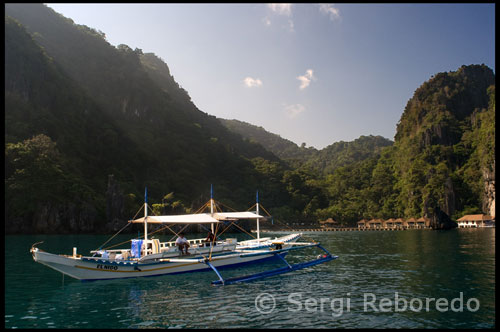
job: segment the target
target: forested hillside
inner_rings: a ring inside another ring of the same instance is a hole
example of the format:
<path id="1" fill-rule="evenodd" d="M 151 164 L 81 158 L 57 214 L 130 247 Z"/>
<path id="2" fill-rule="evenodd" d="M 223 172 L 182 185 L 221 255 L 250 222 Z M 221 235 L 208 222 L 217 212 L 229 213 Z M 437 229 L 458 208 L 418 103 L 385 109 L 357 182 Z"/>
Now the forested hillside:
<path id="1" fill-rule="evenodd" d="M 237 120 L 233 120 L 219 119 L 223 125 L 232 131 L 239 134 L 250 142 L 258 143 L 295 168 L 307 168 L 322 175 L 332 173 L 338 168 L 344 166 L 378 155 L 383 147 L 392 145 L 391 141 L 380 136 L 362 136 L 351 142 L 336 142 L 320 150 L 311 147 L 299 146 L 295 143 L 280 136 L 269 132 L 262 128 Z"/>
<path id="2" fill-rule="evenodd" d="M 456 219 L 465 214 L 484 213 L 494 215 L 495 186 L 495 96 L 494 75 L 491 69 L 483 65 L 461 66 L 456 72 L 439 73 L 420 86 L 408 103 L 397 126 L 394 146 L 382 149 L 380 157 L 372 158 L 337 169 L 333 174 L 327 176 L 323 187 L 329 199 L 328 207 L 323 210 L 323 216 L 334 215 L 341 219 L 353 222 L 362 218 L 377 218 L 435 216 L 439 210 Z"/>
<path id="3" fill-rule="evenodd" d="M 248 141 L 258 143 L 282 159 L 294 163 L 301 164 L 305 162 L 310 156 L 314 155 L 318 152 L 316 148 L 302 146 L 300 147 L 295 143 L 276 134 L 271 133 L 267 131 L 262 127 L 255 126 L 245 122 L 234 119 L 230 120 L 226 119 L 219 119 L 219 121 L 231 131 L 239 134 Z"/>
<path id="4" fill-rule="evenodd" d="M 351 142 L 336 142 L 321 150 L 301 147 L 262 128 L 234 120 L 220 120 L 198 109 L 184 89 L 174 80 L 166 63 L 156 55 L 124 45 L 112 46 L 106 40 L 105 33 L 73 22 L 41 4 L 6 4 L 5 24 L 5 182 L 6 232 L 44 233 L 113 231 L 122 227 L 128 218 L 132 217 L 143 202 L 144 186 L 148 187 L 150 203 L 161 213 L 181 213 L 195 210 L 209 199 L 210 184 L 214 185 L 216 199 L 239 210 L 252 206 L 257 188 L 264 206 L 279 220 L 312 222 L 331 217 L 342 223 L 353 224 L 361 218 L 379 218 L 432 216 L 441 210 L 455 219 L 465 213 L 494 213 L 495 149 L 495 77 L 493 71 L 484 65 L 463 66 L 455 72 L 437 74 L 419 87 L 402 112 L 394 142 L 379 136 L 363 136 Z"/>
<path id="5" fill-rule="evenodd" d="M 84 26 L 77 25 L 42 4 L 7 4 L 6 9 L 6 74 L 5 79 L 6 109 L 6 187 L 8 214 L 6 229 L 25 230 L 52 228 L 61 231 L 93 230 L 113 219 L 126 220 L 140 205 L 145 185 L 149 188 L 151 200 L 158 202 L 167 194 L 173 192 L 176 201 L 187 209 L 197 207 L 208 199 L 210 184 L 214 184 L 218 199 L 242 208 L 251 203 L 259 183 L 264 183 L 260 189 L 265 191 L 268 181 L 255 165 L 263 160 L 280 164 L 279 159 L 259 145 L 246 142 L 222 126 L 216 118 L 198 110 L 187 94 L 170 76 L 167 65 L 153 55 L 121 45 L 115 48 L 106 41 L 104 34 Z M 280 194 L 269 198 L 269 205 L 285 204 L 288 199 L 284 185 L 280 185 Z M 42 176 L 45 166 L 55 168 L 52 173 Z M 30 181 L 42 182 L 39 187 L 29 188 Z M 75 219 L 71 228 L 63 219 Z M 63 179 L 57 176 L 62 173 L 65 185 L 59 184 Z M 44 151 L 51 150 L 50 158 Z M 108 175 L 114 175 L 109 184 Z M 118 192 L 108 192 L 109 187 Z M 39 164 L 31 161 L 42 159 Z"/>
<path id="6" fill-rule="evenodd" d="M 323 203 L 316 205 L 314 214 L 319 220 L 331 217 L 352 224 L 359 219 L 434 216 L 439 210 L 456 219 L 465 214 L 484 213 L 494 215 L 495 187 L 495 97 L 494 72 L 483 64 L 460 67 L 456 72 L 438 73 L 416 90 L 414 96 L 409 100 L 398 124 L 394 143 L 382 137 L 363 136 L 352 142 L 337 142 L 321 150 L 299 147 L 295 144 L 261 128 L 235 120 L 220 120 L 230 129 L 237 132 L 250 141 L 258 142 L 303 173 L 304 182 L 319 190 L 316 198 Z"/>
<path id="7" fill-rule="evenodd" d="M 491 202 L 488 196 L 492 194 L 486 187 L 488 181 L 494 181 L 495 145 L 494 141 L 495 133 L 494 125 L 495 121 L 495 76 L 491 69 L 483 65 L 463 66 L 454 72 L 437 74 L 416 90 L 413 98 L 409 101 L 397 126 L 397 133 L 395 139 L 396 152 L 394 156 L 394 161 L 397 171 L 398 182 L 396 186 L 399 192 L 398 201 L 405 214 L 415 214 L 438 206 L 449 215 L 459 216 L 465 213 L 490 213 Z"/>

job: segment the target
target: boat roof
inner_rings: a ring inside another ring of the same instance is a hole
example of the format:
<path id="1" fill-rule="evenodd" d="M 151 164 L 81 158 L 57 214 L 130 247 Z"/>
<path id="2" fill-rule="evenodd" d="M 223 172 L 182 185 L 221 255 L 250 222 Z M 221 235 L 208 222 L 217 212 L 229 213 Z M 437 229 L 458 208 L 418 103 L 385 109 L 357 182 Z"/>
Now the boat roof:
<path id="1" fill-rule="evenodd" d="M 212 214 L 208 213 L 194 214 L 174 215 L 152 216 L 142 217 L 134 220 L 130 220 L 129 223 L 144 223 L 146 217 L 147 219 L 147 223 L 161 223 L 184 224 L 193 224 L 214 223 L 218 223 L 222 221 L 230 220 L 247 219 L 258 219 L 264 217 L 255 213 L 246 211 L 247 212 L 219 212 Z"/>
<path id="2" fill-rule="evenodd" d="M 213 217 L 219 220 L 229 220 L 248 219 L 257 219 L 264 218 L 264 217 L 260 215 L 253 212 L 246 211 L 244 212 L 220 212 L 214 213 Z"/>

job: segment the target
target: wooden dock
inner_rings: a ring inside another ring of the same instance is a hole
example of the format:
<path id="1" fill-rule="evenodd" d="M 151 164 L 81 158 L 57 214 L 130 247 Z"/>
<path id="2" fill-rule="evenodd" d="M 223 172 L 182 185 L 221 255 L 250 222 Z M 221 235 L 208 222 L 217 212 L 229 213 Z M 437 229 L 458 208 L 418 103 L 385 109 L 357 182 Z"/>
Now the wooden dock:
<path id="1" fill-rule="evenodd" d="M 338 227 L 334 228 L 306 228 L 302 229 L 302 228 L 293 229 L 271 230 L 260 230 L 261 233 L 268 232 L 290 231 L 293 232 L 326 232 L 347 231 L 396 231 L 414 229 L 430 229 L 429 227 L 411 228 L 404 227 L 390 228 L 370 228 L 364 227 L 360 228 L 356 227 Z M 256 230 L 252 230 L 252 232 L 256 232 Z"/>

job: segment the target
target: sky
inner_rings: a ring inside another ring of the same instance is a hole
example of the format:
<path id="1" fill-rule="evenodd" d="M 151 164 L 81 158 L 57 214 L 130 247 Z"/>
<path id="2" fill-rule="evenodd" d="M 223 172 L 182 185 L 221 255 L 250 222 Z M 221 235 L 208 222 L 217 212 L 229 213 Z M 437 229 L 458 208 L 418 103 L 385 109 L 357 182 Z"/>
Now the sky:
<path id="1" fill-rule="evenodd" d="M 166 62 L 174 78 L 189 94 L 196 106 L 202 111 L 220 118 L 241 120 L 261 127 L 291 141 L 320 149 L 339 141 L 352 141 L 363 135 L 379 135 L 393 140 L 398 122 L 408 101 L 418 87 L 437 73 L 455 71 L 462 65 L 485 64 L 495 72 L 495 4 L 476 4 L 258 4 L 46 4 L 74 22 L 105 32 L 107 41 L 114 46 L 125 44 L 134 49 L 139 48 L 145 53 L 154 53 Z"/>

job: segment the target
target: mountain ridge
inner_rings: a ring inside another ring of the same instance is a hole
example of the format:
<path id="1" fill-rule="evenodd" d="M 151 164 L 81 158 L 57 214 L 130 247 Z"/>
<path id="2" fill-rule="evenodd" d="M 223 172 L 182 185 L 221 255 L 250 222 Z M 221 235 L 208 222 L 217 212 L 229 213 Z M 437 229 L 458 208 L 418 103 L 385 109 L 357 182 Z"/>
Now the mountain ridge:
<path id="1" fill-rule="evenodd" d="M 7 4 L 5 13 L 15 15 L 16 23 L 6 16 L 6 93 L 9 97 L 6 103 L 7 124 L 6 143 L 20 142 L 21 146 L 9 145 L 9 152 L 14 156 L 27 146 L 38 144 L 53 146 L 63 158 L 79 160 L 67 165 L 86 178 L 96 200 L 86 203 L 94 206 L 104 219 L 108 215 L 117 215 L 124 220 L 128 211 L 108 212 L 104 203 L 108 175 L 114 174 L 114 179 L 120 183 L 121 191 L 120 195 L 130 197 L 138 204 L 145 185 L 149 187 L 151 198 L 159 198 L 171 191 L 176 193 L 176 199 L 187 203 L 185 209 L 204 203 L 210 184 L 215 182 L 219 199 L 226 199 L 240 207 L 243 202 L 241 198 L 233 199 L 231 193 L 254 190 L 255 178 L 262 178 L 251 159 L 258 157 L 279 164 L 279 159 L 257 145 L 245 142 L 222 126 L 214 117 L 200 111 L 191 101 L 186 91 L 166 75 L 166 63 L 158 77 L 151 77 L 152 70 L 146 66 L 155 59 L 139 50 L 132 50 L 123 44 L 115 48 L 104 41 L 104 36 L 90 28 L 76 25 L 44 5 L 19 5 Z M 35 198 L 32 205 L 40 205 L 35 212 L 21 212 L 25 230 L 36 224 L 43 210 L 56 210 L 49 219 L 57 219 L 65 208 Z M 40 98 L 29 98 L 22 102 L 23 91 L 16 88 L 20 79 L 9 69 L 22 68 L 31 63 L 40 63 L 36 70 L 24 71 L 28 88 L 34 83 L 38 84 L 34 92 Z M 12 158 L 14 172 L 5 175 L 12 180 L 6 189 L 10 195 L 20 178 L 15 175 L 22 171 Z M 47 66 L 56 68 L 58 73 L 43 84 L 45 74 Z M 24 107 L 24 119 L 28 119 L 28 128 L 15 110 Z M 41 109 L 44 115 L 40 121 L 29 121 L 40 114 Z M 63 201 L 68 200 L 60 192 L 54 199 Z M 285 196 L 270 204 L 284 204 Z M 80 108 L 74 98 L 86 100 Z M 89 123 L 91 127 L 77 126 L 76 122 Z M 79 110 L 78 116 L 70 116 L 72 109 Z M 72 45 L 84 43 L 84 50 Z M 18 31 L 26 28 L 32 29 L 23 34 Z M 22 194 L 17 194 L 10 197 L 22 199 Z M 46 135 L 32 141 L 36 134 Z M 14 46 L 20 41 L 25 41 L 21 47 Z M 24 55 L 29 49 L 37 51 Z M 95 143 L 87 144 L 90 138 Z M 44 100 L 53 104 L 44 104 Z M 87 97 L 71 97 L 75 95 Z"/>
<path id="2" fill-rule="evenodd" d="M 347 142 L 343 141 L 335 142 L 319 150 L 313 147 L 298 146 L 297 144 L 276 134 L 269 132 L 262 127 L 234 119 L 231 120 L 219 118 L 219 121 L 229 129 L 250 141 L 258 143 L 268 150 L 295 167 L 305 167 L 324 174 L 332 173 L 336 168 L 372 157 L 380 152 L 383 147 L 392 145 L 393 142 L 381 136 L 363 135 L 353 141 Z"/>
<path id="3" fill-rule="evenodd" d="M 493 71 L 484 65 L 463 66 L 452 72 L 438 73 L 417 88 L 401 115 L 394 142 L 380 136 L 363 136 L 351 142 L 336 142 L 320 150 L 301 146 L 259 127 L 235 120 L 221 120 L 198 109 L 187 92 L 174 79 L 167 64 L 156 55 L 122 44 L 115 47 L 108 43 L 103 32 L 77 24 L 42 4 L 7 4 L 5 26 L 5 93 L 6 147 L 5 152 L 6 232 L 115 232 L 141 205 L 145 186 L 147 186 L 152 207 L 156 213 L 182 213 L 193 211 L 208 200 L 208 189 L 213 183 L 217 199 L 234 208 L 244 209 L 253 203 L 255 189 L 276 220 L 316 223 L 330 217 L 342 223 L 354 225 L 359 219 L 430 216 L 436 229 L 443 226 L 438 217 L 444 214 L 455 218 L 467 213 L 494 212 L 495 194 L 495 77 Z M 251 130 L 253 135 L 237 133 L 237 126 Z"/>

